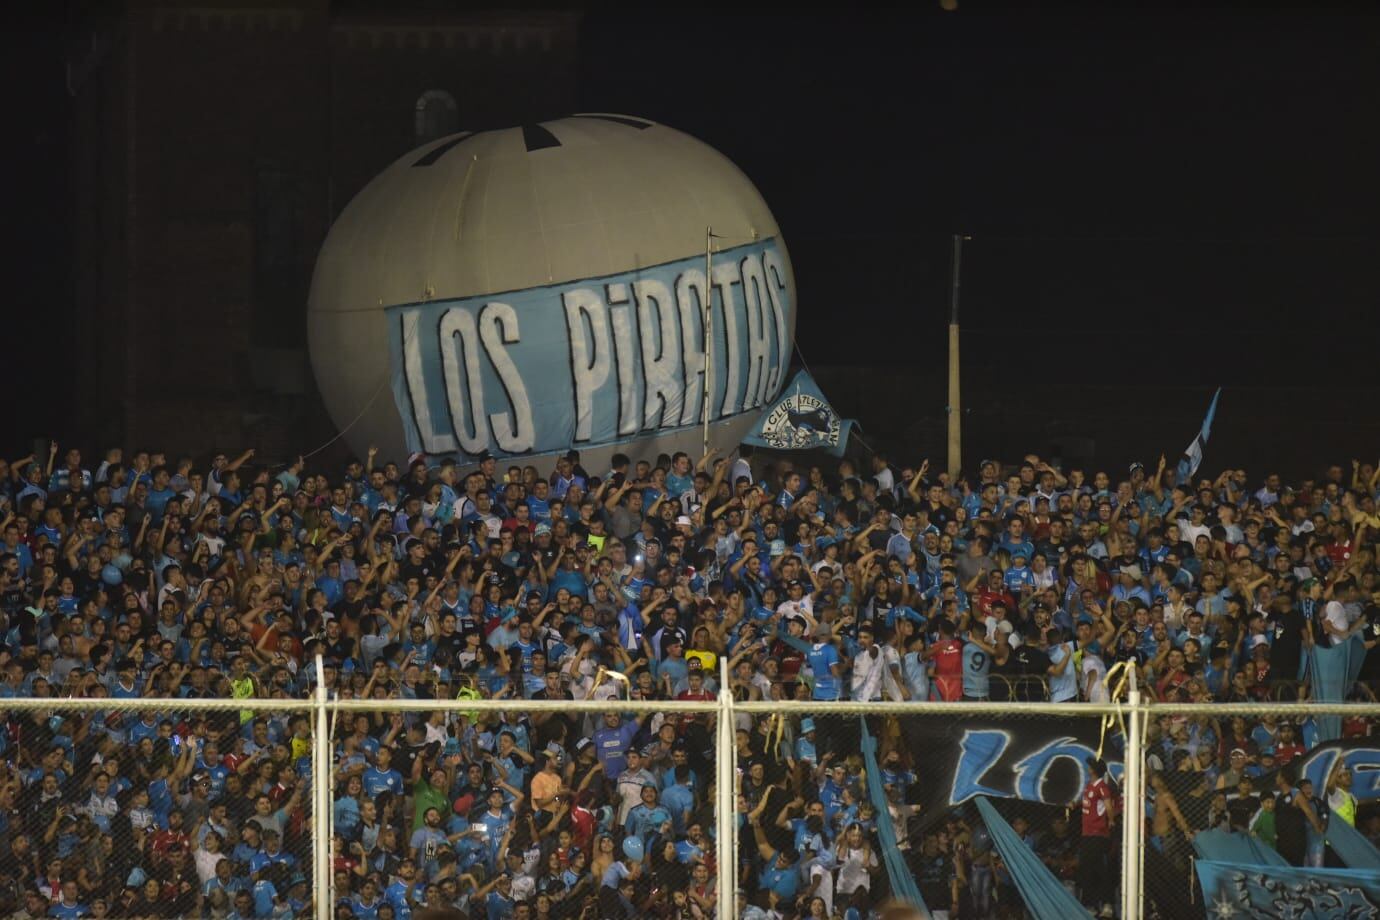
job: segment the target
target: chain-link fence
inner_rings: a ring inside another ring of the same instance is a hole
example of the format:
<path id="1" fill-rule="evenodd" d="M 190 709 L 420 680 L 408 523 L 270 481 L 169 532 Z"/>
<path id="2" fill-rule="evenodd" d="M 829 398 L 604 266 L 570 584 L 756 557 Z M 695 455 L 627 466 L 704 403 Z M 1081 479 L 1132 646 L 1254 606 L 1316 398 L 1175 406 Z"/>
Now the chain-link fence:
<path id="1" fill-rule="evenodd" d="M 1053 896 L 1110 915 L 1120 901 L 1121 839 L 1118 796 L 1126 738 L 1121 721 L 1092 707 L 1047 705 L 1037 712 L 987 704 L 916 707 L 880 703 L 841 713 L 802 715 L 756 710 L 739 713 L 740 810 L 746 812 L 739 844 L 740 880 L 747 902 L 786 916 L 835 917 L 855 908 L 861 917 L 889 900 L 922 901 L 936 917 L 991 918 L 1026 916 L 1026 898 Z"/>
<path id="2" fill-rule="evenodd" d="M 120 917 L 309 916 L 313 899 L 312 803 L 313 723 L 306 702 L 295 708 L 230 708 L 226 701 L 161 701 L 105 699 L 78 706 L 68 701 L 2 700 L 0 790 L 0 916 Z"/>
<path id="3" fill-rule="evenodd" d="M 1380 786 L 1380 710 L 1325 704 L 1191 707 L 1162 704 L 1153 706 L 1146 721 L 1145 776 L 1144 916 L 1165 918 L 1198 915 L 1210 908 L 1229 916 L 1261 915 L 1253 891 L 1267 887 L 1280 916 L 1374 916 L 1375 905 L 1361 913 L 1347 913 L 1343 903 L 1333 903 L 1334 913 L 1309 913 L 1318 897 L 1328 897 L 1327 886 L 1290 885 L 1284 871 L 1277 879 L 1254 881 L 1244 867 L 1297 868 L 1309 870 L 1374 869 L 1380 861 Z M 1218 873 L 1202 873 L 1203 864 L 1231 866 L 1234 880 L 1219 884 Z"/>
<path id="4" fill-rule="evenodd" d="M 508 709 L 493 701 L 412 702 L 404 712 L 392 703 L 376 709 L 367 700 L 341 707 L 334 715 L 332 758 L 332 901 L 339 917 L 405 916 L 422 906 L 451 908 L 476 917 L 611 918 L 718 915 L 715 790 L 719 766 L 716 703 L 712 692 L 696 711 L 645 704 L 639 711 L 617 712 L 618 700 L 534 709 L 524 700 L 513 700 Z"/>
<path id="5" fill-rule="evenodd" d="M 3 700 L 0 712 L 0 916 L 405 918 L 421 907 L 450 907 L 472 917 L 632 918 L 645 916 L 829 918 L 870 911 L 889 899 L 920 900 L 938 917 L 1025 917 L 1034 899 L 1109 916 L 1189 917 L 1226 897 L 1217 882 L 1203 889 L 1206 863 L 1294 865 L 1318 872 L 1380 858 L 1380 710 L 1344 704 L 1152 704 L 731 702 L 702 687 L 700 699 L 627 701 L 625 688 L 599 701 L 456 699 L 440 700 Z M 321 723 L 330 733 L 329 745 L 315 744 Z"/>

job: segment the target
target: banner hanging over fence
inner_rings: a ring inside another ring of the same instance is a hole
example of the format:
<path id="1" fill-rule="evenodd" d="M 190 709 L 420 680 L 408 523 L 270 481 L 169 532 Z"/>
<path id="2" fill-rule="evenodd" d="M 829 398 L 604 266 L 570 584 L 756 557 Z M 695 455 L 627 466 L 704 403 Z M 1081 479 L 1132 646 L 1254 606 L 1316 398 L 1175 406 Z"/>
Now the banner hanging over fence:
<path id="1" fill-rule="evenodd" d="M 1100 721 L 1094 715 L 1075 720 L 1050 715 L 1019 718 L 965 718 L 961 724 L 948 719 L 902 720 L 902 734 L 910 751 L 923 752 L 926 779 L 919 794 L 922 819 L 926 825 L 938 819 L 949 809 L 981 796 L 1020 800 L 1063 807 L 1075 803 L 1092 775 L 1086 761 L 1094 756 L 1100 739 Z M 1122 771 L 1120 755 L 1109 741 L 1104 752 L 1112 778 L 1119 782 Z"/>
<path id="2" fill-rule="evenodd" d="M 1202 888 L 1206 918 L 1210 920 L 1230 920 L 1234 918 L 1258 920 L 1359 920 L 1380 915 L 1380 872 L 1287 867 L 1199 860 L 1196 865 Z"/>

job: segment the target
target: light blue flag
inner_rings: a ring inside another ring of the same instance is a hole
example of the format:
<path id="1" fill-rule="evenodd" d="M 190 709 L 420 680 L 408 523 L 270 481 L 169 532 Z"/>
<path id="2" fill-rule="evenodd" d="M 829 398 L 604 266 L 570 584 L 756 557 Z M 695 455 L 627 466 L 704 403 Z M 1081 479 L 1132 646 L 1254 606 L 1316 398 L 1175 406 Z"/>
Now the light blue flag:
<path id="1" fill-rule="evenodd" d="M 1329 814 L 1327 829 L 1327 842 L 1349 869 L 1380 871 L 1380 851 L 1362 834 L 1336 814 Z"/>
<path id="2" fill-rule="evenodd" d="M 1308 658 L 1313 690 L 1313 700 L 1323 703 L 1343 702 L 1347 693 L 1357 680 L 1367 652 L 1363 639 L 1358 635 L 1353 635 L 1349 640 L 1340 645 L 1330 647 L 1316 642 L 1310 649 Z M 1340 716 L 1333 714 L 1312 716 L 1316 732 L 1316 743 L 1340 739 Z"/>
<path id="3" fill-rule="evenodd" d="M 1199 431 L 1185 451 L 1176 468 L 1176 484 L 1186 484 L 1196 472 L 1201 464 L 1203 457 L 1203 451 L 1209 438 L 1221 390 L 1220 386 L 1214 394 Z"/>
<path id="4" fill-rule="evenodd" d="M 1212 829 L 1198 832 L 1193 839 L 1193 846 L 1199 860 L 1210 861 L 1287 866 L 1288 862 L 1278 852 L 1261 841 L 1246 834 Z"/>
<path id="5" fill-rule="evenodd" d="M 1205 915 L 1209 920 L 1336 920 L 1368 920 L 1380 915 L 1380 871 L 1365 871 L 1286 867 L 1199 860 L 1195 865 L 1203 892 Z"/>
<path id="6" fill-rule="evenodd" d="M 808 373 L 803 370 L 766 407 L 755 425 L 743 439 L 748 444 L 780 450 L 823 449 L 836 456 L 842 456 L 845 451 L 849 434 L 857 422 L 841 418 L 824 397 L 819 387 Z"/>
<path id="7" fill-rule="evenodd" d="M 914 877 L 906 864 L 905 855 L 898 847 L 896 833 L 891 819 L 876 757 L 877 742 L 871 735 L 863 717 L 859 717 L 868 794 L 876 812 L 876 822 L 883 860 L 891 885 L 891 891 L 896 898 L 919 908 L 922 915 L 929 915 L 930 911 L 923 900 Z"/>
<path id="8" fill-rule="evenodd" d="M 1016 886 L 1024 901 L 1028 913 L 1037 920 L 1082 920 L 1092 916 L 1076 898 L 1054 875 L 1035 852 L 1023 841 L 985 797 L 977 797 L 976 803 L 993 841 Z"/>

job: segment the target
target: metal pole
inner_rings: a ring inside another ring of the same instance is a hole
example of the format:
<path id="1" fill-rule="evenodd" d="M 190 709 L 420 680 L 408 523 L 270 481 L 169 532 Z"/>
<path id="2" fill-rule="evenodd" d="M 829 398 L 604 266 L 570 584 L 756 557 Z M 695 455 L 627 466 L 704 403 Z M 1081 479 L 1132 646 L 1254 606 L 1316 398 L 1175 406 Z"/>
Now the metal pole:
<path id="1" fill-rule="evenodd" d="M 713 337 L 711 332 L 712 318 L 712 244 L 713 234 L 712 227 L 706 226 L 706 272 L 703 309 L 704 355 L 704 368 L 702 382 L 702 407 L 703 433 L 702 454 L 707 456 L 709 449 L 709 439 L 710 403 L 712 388 L 710 384 L 710 377 L 712 370 L 711 360 Z"/>
<path id="2" fill-rule="evenodd" d="M 955 480 L 961 467 L 961 416 L 959 309 L 962 241 L 967 237 L 954 233 L 953 246 L 949 331 L 948 422 L 947 470 L 951 483 Z"/>
<path id="3" fill-rule="evenodd" d="M 736 763 L 733 705 L 727 657 L 721 657 L 718 721 L 716 737 L 716 787 L 715 802 L 716 834 L 715 847 L 717 866 L 716 884 L 718 895 L 716 915 L 721 920 L 731 920 L 736 916 L 737 862 L 735 773 Z"/>
<path id="4" fill-rule="evenodd" d="M 1138 810 L 1137 824 L 1138 834 L 1134 859 L 1136 869 L 1135 890 L 1136 903 L 1135 920 L 1139 920 L 1144 916 L 1145 894 L 1145 827 L 1146 817 L 1144 807 Z M 1139 712 L 1139 733 L 1136 739 L 1138 791 L 1137 800 L 1142 803 L 1146 801 L 1148 780 L 1145 765 L 1145 742 L 1151 715 L 1151 708 L 1147 703 Z"/>
<path id="5" fill-rule="evenodd" d="M 324 661 L 319 653 L 316 658 L 317 685 L 315 695 L 315 739 L 312 749 L 312 758 L 314 797 L 314 813 L 312 817 L 313 837 L 315 912 L 316 920 L 330 920 L 334 913 L 333 876 L 330 870 L 332 839 L 328 828 L 331 808 L 330 781 L 330 743 L 327 713 L 328 700 L 324 676 Z"/>
<path id="6" fill-rule="evenodd" d="M 1123 785 L 1122 895 L 1121 920 L 1136 920 L 1140 917 L 1141 894 L 1141 844 L 1144 838 L 1142 827 L 1144 812 L 1142 725 L 1141 695 L 1136 684 L 1135 668 L 1130 669 L 1129 714 L 1124 760 Z"/>

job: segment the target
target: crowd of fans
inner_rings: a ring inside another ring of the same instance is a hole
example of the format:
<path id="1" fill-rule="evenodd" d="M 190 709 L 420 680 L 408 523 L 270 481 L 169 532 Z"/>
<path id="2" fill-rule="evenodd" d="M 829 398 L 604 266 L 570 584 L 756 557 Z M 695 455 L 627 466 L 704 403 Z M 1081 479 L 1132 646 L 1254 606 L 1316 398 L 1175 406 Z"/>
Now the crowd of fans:
<path id="1" fill-rule="evenodd" d="M 714 699 L 724 672 L 738 700 L 1107 700 L 1129 668 L 1152 697 L 1174 701 L 1307 699 L 1310 644 L 1380 641 L 1375 559 L 1377 466 L 1359 462 L 1292 487 L 1230 469 L 1213 479 L 1179 481 L 1163 462 L 1117 475 L 1057 469 L 1032 455 L 1005 470 L 990 460 L 959 481 L 874 454 L 864 471 L 845 459 L 831 469 L 680 454 L 587 471 L 574 451 L 545 470 L 480 458 L 476 468 L 416 457 L 403 466 L 369 455 L 332 470 L 255 464 L 253 452 L 195 460 L 109 450 L 92 471 L 77 450 L 0 464 L 0 697 L 111 698 L 109 710 L 0 710 L 0 914 L 17 917 L 292 917 L 311 907 L 309 715 L 254 709 L 253 700 L 309 696 L 320 651 L 331 695 L 379 701 L 377 712 L 341 716 L 332 741 L 336 916 L 405 919 L 421 906 L 450 906 L 486 920 L 511 918 L 710 917 L 725 897 L 744 918 L 864 918 L 889 894 L 876 827 L 889 819 L 930 908 L 964 918 L 1022 914 L 1008 874 L 967 813 L 918 817 L 911 793 L 926 765 L 897 729 L 880 732 L 884 804 L 868 797 L 857 733 L 841 721 L 739 716 L 739 891 L 717 891 L 712 714 L 390 712 L 390 699 Z M 1162 763 L 1211 785 L 1206 805 L 1179 833 L 1230 821 L 1250 777 L 1303 752 L 1304 741 L 1285 720 L 1169 720 L 1155 729 Z M 1037 830 L 1015 824 L 1061 878 L 1077 879 L 1079 821 L 1062 815 Z M 242 698 L 244 708 L 220 712 L 120 710 L 121 698 Z M 1354 693 L 1368 695 L 1380 663 L 1369 655 Z"/>

